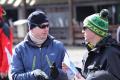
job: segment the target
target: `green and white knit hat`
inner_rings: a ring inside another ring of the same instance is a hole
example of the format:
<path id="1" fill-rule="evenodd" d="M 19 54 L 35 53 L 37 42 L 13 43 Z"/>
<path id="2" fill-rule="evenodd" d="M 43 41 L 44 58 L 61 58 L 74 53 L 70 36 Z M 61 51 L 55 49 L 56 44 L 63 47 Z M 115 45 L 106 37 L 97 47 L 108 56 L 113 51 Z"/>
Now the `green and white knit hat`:
<path id="1" fill-rule="evenodd" d="M 108 25 L 109 27 L 108 19 L 109 11 L 106 9 L 102 9 L 100 13 L 97 13 L 89 16 L 85 18 L 85 20 L 83 22 L 83 26 L 88 28 L 89 29 L 93 32 L 102 37 L 106 37 L 108 34 Z"/>

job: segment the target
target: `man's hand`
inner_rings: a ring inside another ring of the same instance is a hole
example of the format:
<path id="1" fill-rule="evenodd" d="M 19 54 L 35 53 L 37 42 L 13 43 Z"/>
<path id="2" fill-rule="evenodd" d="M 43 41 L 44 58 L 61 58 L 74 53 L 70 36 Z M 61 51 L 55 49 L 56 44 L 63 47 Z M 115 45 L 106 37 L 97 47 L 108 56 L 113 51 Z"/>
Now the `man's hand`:
<path id="1" fill-rule="evenodd" d="M 48 75 L 46 73 L 39 69 L 35 69 L 37 70 L 33 70 L 32 73 L 37 79 L 44 80 L 48 80 Z"/>
<path id="2" fill-rule="evenodd" d="M 56 79 L 58 77 L 59 73 L 58 69 L 57 68 L 55 63 L 53 63 L 51 67 L 51 69 L 50 76 L 54 79 Z"/>

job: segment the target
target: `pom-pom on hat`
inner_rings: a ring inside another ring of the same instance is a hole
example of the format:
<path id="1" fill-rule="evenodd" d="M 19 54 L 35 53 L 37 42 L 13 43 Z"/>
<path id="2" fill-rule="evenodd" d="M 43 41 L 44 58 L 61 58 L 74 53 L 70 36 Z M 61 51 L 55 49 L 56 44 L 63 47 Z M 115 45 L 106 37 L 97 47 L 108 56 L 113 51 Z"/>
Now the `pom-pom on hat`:
<path id="1" fill-rule="evenodd" d="M 86 27 L 96 34 L 102 37 L 106 37 L 108 34 L 108 28 L 109 24 L 108 21 L 109 11 L 106 9 L 102 9 L 100 13 L 97 13 L 89 16 L 85 18 L 85 20 L 83 22 L 83 26 Z"/>
<path id="2" fill-rule="evenodd" d="M 32 29 L 36 27 L 37 26 L 39 26 L 43 23 L 48 22 L 48 19 L 46 15 L 43 11 L 39 10 L 32 12 L 28 17 L 28 23 L 29 29 Z"/>

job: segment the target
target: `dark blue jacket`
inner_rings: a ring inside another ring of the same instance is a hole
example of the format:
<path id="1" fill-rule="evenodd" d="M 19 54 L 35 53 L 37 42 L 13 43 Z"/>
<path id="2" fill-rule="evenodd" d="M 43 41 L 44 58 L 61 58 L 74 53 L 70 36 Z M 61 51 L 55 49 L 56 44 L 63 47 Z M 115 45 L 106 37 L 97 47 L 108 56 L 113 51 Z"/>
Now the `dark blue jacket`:
<path id="1" fill-rule="evenodd" d="M 31 71 L 36 69 L 40 69 L 46 73 L 48 75 L 50 75 L 50 68 L 48 64 L 47 60 L 45 56 L 48 55 L 48 56 L 51 61 L 51 62 L 55 62 L 57 67 L 57 68 L 61 69 L 62 67 L 62 62 L 64 58 L 66 51 L 63 45 L 60 41 L 56 40 L 51 36 L 48 36 L 47 40 L 43 43 L 41 47 L 37 47 L 31 40 L 28 35 L 27 38 L 16 46 L 14 50 L 11 66 L 11 74 L 13 79 L 16 80 L 35 80 L 35 78 L 31 73 Z"/>

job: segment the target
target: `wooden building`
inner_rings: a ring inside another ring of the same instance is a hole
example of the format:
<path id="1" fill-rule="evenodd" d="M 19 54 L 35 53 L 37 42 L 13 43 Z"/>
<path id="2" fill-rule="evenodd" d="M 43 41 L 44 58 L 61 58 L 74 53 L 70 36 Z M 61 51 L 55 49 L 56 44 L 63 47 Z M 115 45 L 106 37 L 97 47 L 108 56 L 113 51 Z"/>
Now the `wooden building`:
<path id="1" fill-rule="evenodd" d="M 23 0 L 23 4 L 16 8 L 12 7 L 13 6 L 12 5 L 4 5 L 5 8 L 8 14 L 8 19 L 11 18 L 15 21 L 19 19 L 22 19 L 27 18 L 27 17 L 30 13 L 36 9 L 41 9 L 47 12 L 48 17 L 50 20 L 50 33 L 58 39 L 62 41 L 67 45 L 81 45 L 83 41 L 83 36 L 81 32 L 82 26 L 82 22 L 86 16 L 91 15 L 91 14 L 99 12 L 100 10 L 104 8 L 109 9 L 109 10 L 111 13 L 110 22 L 110 26 L 116 26 L 114 27 L 110 27 L 110 33 L 111 31 L 113 36 L 115 39 L 116 29 L 120 23 L 120 0 L 36 0 L 36 2 L 34 6 L 32 6 L 32 7 L 25 3 L 25 0 Z M 17 43 L 21 40 L 22 40 L 25 35 L 27 31 L 27 27 L 20 26 L 15 28 L 17 29 L 15 31 L 14 29 L 15 35 L 15 43 Z M 23 32 L 22 36 L 20 36 L 22 32 Z M 11 16 L 13 17 L 10 17 Z"/>

